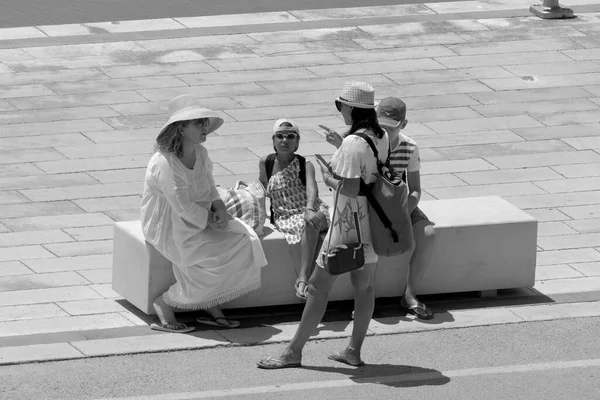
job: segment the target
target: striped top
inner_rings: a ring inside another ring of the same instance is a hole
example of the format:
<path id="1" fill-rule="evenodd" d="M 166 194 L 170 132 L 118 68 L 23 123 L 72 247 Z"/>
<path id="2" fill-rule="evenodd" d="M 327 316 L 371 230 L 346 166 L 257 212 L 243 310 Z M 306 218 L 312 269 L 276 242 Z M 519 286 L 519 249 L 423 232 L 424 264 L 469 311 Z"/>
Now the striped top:
<path id="1" fill-rule="evenodd" d="M 399 142 L 395 149 L 391 151 L 390 158 L 390 164 L 393 170 L 398 173 L 402 173 L 405 171 L 412 172 L 419 171 L 421 166 L 420 163 L 420 157 L 417 143 L 412 139 L 399 132 Z"/>

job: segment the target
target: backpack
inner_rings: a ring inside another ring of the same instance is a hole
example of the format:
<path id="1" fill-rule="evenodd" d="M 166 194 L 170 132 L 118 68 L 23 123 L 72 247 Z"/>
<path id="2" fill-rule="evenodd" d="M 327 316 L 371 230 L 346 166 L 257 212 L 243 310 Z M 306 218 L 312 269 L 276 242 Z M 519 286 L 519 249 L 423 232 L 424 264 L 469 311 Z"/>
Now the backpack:
<path id="1" fill-rule="evenodd" d="M 265 163 L 265 167 L 267 178 L 267 185 L 272 175 L 274 164 L 276 157 L 276 153 L 270 153 L 266 158 Z M 306 186 L 306 159 L 302 156 L 295 154 L 299 161 L 299 172 L 298 176 L 303 186 Z M 274 213 L 273 208 L 271 203 L 270 208 L 270 220 L 271 224 L 275 224 L 274 217 Z"/>
<path id="2" fill-rule="evenodd" d="M 376 254 L 382 256 L 392 256 L 405 253 L 411 250 L 413 246 L 413 235 L 411 219 L 408 210 L 408 187 L 405 181 L 399 177 L 391 176 L 389 164 L 390 150 L 385 163 L 381 162 L 378 156 L 378 151 L 373 142 L 367 135 L 358 132 L 354 134 L 364 139 L 368 144 L 373 152 L 376 159 L 378 172 L 374 183 L 368 185 L 361 178 L 361 188 L 359 194 L 367 197 L 369 205 L 369 222 L 373 247 Z"/>

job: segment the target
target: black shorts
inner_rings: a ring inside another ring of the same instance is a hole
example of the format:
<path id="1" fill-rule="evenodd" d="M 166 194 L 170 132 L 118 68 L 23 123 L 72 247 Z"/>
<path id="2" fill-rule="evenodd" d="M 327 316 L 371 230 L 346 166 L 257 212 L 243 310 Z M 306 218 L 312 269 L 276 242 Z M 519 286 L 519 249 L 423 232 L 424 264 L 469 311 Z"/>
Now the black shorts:
<path id="1" fill-rule="evenodd" d="M 434 225 L 428 218 L 424 212 L 418 207 L 416 207 L 411 214 L 411 222 L 413 226 L 420 221 L 427 221 L 430 225 Z"/>

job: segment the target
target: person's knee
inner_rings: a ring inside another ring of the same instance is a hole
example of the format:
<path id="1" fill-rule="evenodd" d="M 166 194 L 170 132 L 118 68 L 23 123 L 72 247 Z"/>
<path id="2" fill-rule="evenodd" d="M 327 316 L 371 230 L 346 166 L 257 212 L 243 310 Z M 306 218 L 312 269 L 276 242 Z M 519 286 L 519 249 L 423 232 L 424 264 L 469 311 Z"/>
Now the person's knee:
<path id="1" fill-rule="evenodd" d="M 356 292 L 361 293 L 367 293 L 371 291 L 374 291 L 374 281 L 371 279 L 366 279 L 361 277 L 355 276 L 351 276 L 351 281 Z"/>
<path id="2" fill-rule="evenodd" d="M 317 283 L 318 282 L 309 281 L 308 288 L 308 293 L 311 295 L 319 297 L 323 297 L 327 298 L 329 295 L 330 289 L 328 288 L 324 285 Z"/>
<path id="3" fill-rule="evenodd" d="M 433 226 L 430 224 L 428 224 L 423 230 L 423 236 L 428 240 L 434 241 L 436 236 L 435 230 Z"/>
<path id="4" fill-rule="evenodd" d="M 422 221 L 421 223 L 416 223 L 413 227 L 414 236 L 417 247 L 425 247 L 432 246 L 435 242 L 436 233 L 434 228 L 431 224 L 426 221 Z"/>

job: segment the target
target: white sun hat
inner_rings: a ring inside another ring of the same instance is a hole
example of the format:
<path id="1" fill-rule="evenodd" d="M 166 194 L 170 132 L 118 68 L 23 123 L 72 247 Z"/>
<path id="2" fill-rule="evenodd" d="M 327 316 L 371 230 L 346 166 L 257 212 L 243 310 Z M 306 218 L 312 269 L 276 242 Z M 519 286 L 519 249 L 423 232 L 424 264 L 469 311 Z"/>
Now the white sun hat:
<path id="1" fill-rule="evenodd" d="M 175 122 L 193 120 L 203 118 L 209 118 L 209 126 L 207 132 L 208 134 L 218 129 L 224 122 L 223 118 L 219 116 L 217 112 L 200 106 L 195 98 L 187 93 L 173 98 L 169 103 L 169 110 L 171 111 L 171 115 L 168 120 L 163 126 L 161 130 L 161 133 L 170 125 Z"/>
<path id="2" fill-rule="evenodd" d="M 364 82 L 351 81 L 346 83 L 340 95 L 335 101 L 353 107 L 369 109 L 373 109 L 376 107 L 373 87 L 369 84 Z"/>

